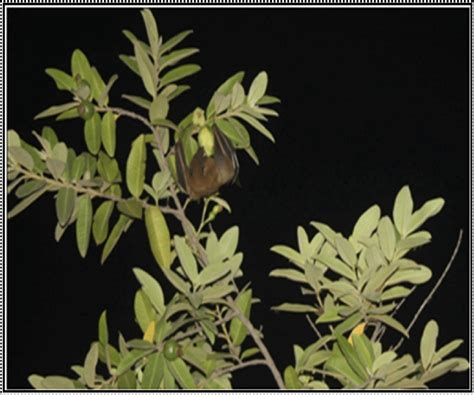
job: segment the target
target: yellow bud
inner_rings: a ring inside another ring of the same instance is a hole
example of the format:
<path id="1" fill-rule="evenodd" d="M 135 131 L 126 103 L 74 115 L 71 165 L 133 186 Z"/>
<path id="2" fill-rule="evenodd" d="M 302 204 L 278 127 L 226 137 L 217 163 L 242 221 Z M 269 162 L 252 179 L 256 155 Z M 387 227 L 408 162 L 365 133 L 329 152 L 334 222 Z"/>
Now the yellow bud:
<path id="1" fill-rule="evenodd" d="M 154 338 L 155 334 L 155 329 L 156 327 L 155 322 L 153 319 L 149 324 L 144 334 L 143 339 L 143 340 L 153 343 Z"/>
<path id="2" fill-rule="evenodd" d="M 204 126 L 206 122 L 206 120 L 204 110 L 203 110 L 199 107 L 195 109 L 193 113 L 193 124 L 197 126 Z"/>
<path id="3" fill-rule="evenodd" d="M 212 210 L 212 213 L 216 215 L 220 213 L 221 211 L 222 213 L 223 207 L 220 205 L 215 205 Z"/>
<path id="4" fill-rule="evenodd" d="M 352 339 L 353 335 L 355 335 L 359 336 L 363 334 L 366 325 L 365 323 L 361 323 L 354 328 L 351 333 L 348 340 L 349 344 L 353 345 Z"/>
<path id="5" fill-rule="evenodd" d="M 214 135 L 207 127 L 201 129 L 198 135 L 198 140 L 199 144 L 204 150 L 206 156 L 212 156 L 214 152 L 214 147 L 215 141 Z"/>

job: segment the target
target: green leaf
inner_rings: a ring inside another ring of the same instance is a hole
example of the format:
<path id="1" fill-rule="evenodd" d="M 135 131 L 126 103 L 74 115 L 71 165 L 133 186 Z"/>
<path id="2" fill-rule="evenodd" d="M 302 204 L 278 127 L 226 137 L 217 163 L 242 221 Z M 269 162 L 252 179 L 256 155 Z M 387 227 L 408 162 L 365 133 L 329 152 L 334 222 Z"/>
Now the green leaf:
<path id="1" fill-rule="evenodd" d="M 165 361 L 164 357 L 162 353 L 155 353 L 148 358 L 148 362 L 145 367 L 141 384 L 141 389 L 149 389 L 154 390 L 158 389 L 160 385 L 163 378 L 163 373 Z"/>
<path id="2" fill-rule="evenodd" d="M 336 248 L 339 255 L 343 260 L 347 264 L 354 268 L 356 266 L 357 260 L 356 252 L 348 240 L 343 237 L 338 235 L 335 239 Z"/>
<path id="3" fill-rule="evenodd" d="M 248 104 L 253 107 L 256 103 L 259 100 L 263 97 L 267 88 L 268 81 L 268 77 L 266 72 L 262 71 L 256 76 L 251 85 L 249 91 L 247 99 Z"/>
<path id="4" fill-rule="evenodd" d="M 174 245 L 182 267 L 186 275 L 193 284 L 196 284 L 197 279 L 198 275 L 197 263 L 195 258 L 190 248 L 186 243 L 185 239 L 181 237 L 175 236 L 174 239 Z"/>
<path id="5" fill-rule="evenodd" d="M 221 254 L 224 259 L 233 256 L 235 253 L 237 248 L 239 237 L 239 230 L 238 226 L 233 226 L 224 233 L 219 241 L 219 249 Z"/>
<path id="6" fill-rule="evenodd" d="M 76 192 L 73 188 L 62 187 L 59 191 L 56 198 L 56 211 L 59 223 L 64 227 L 67 223 L 71 216 L 74 209 L 76 198 Z"/>
<path id="7" fill-rule="evenodd" d="M 112 251 L 128 224 L 131 223 L 131 219 L 121 214 L 117 222 L 114 226 L 104 246 L 101 258 L 101 264 L 103 264 Z"/>
<path id="8" fill-rule="evenodd" d="M 172 66 L 176 64 L 182 60 L 195 54 L 200 50 L 196 48 L 184 48 L 186 49 L 182 49 L 171 52 L 170 54 L 162 57 L 160 63 L 160 70 L 162 70 L 167 67 Z"/>
<path id="9" fill-rule="evenodd" d="M 426 244 L 430 242 L 431 238 L 420 237 L 416 237 L 414 233 L 413 235 L 399 241 L 396 246 L 397 251 L 401 251 L 415 248 Z"/>
<path id="10" fill-rule="evenodd" d="M 168 96 L 168 100 L 170 101 L 178 97 L 183 93 L 190 89 L 190 86 L 186 85 L 180 85 Z"/>
<path id="11" fill-rule="evenodd" d="M 302 383 L 300 382 L 293 366 L 287 366 L 287 367 L 284 372 L 284 379 L 285 387 L 288 389 L 302 389 L 303 387 Z"/>
<path id="12" fill-rule="evenodd" d="M 186 30 L 174 36 L 168 40 L 163 43 L 160 49 L 160 53 L 163 54 L 169 51 L 181 42 L 189 35 L 194 31 L 190 30 Z"/>
<path id="13" fill-rule="evenodd" d="M 411 291 L 411 290 L 405 287 L 401 286 L 395 286 L 383 292 L 381 296 L 381 301 L 385 301 L 393 299 L 403 298 L 409 295 Z"/>
<path id="14" fill-rule="evenodd" d="M 42 138 L 48 141 L 50 145 L 51 149 L 53 149 L 58 142 L 58 138 L 56 133 L 55 132 L 51 127 L 46 126 L 42 128 L 42 135 L 41 133 Z"/>
<path id="15" fill-rule="evenodd" d="M 432 359 L 432 365 L 434 365 L 441 361 L 448 355 L 457 349 L 463 342 L 464 341 L 460 339 L 456 339 L 447 344 L 439 349 L 435 354 Z"/>
<path id="16" fill-rule="evenodd" d="M 91 119 L 85 121 L 84 126 L 84 135 L 86 143 L 88 149 L 92 154 L 97 155 L 100 149 L 101 143 L 101 119 L 99 114 L 95 113 Z"/>
<path id="17" fill-rule="evenodd" d="M 372 366 L 372 370 L 373 372 L 377 372 L 378 370 L 386 365 L 390 364 L 397 356 L 398 355 L 394 352 L 392 351 L 388 351 L 383 353 L 376 358 L 375 358 L 374 362 Z"/>
<path id="18" fill-rule="evenodd" d="M 95 241 L 98 246 L 103 243 L 107 237 L 109 228 L 109 223 L 110 217 L 113 211 L 114 205 L 114 201 L 104 201 L 98 208 L 94 215 L 92 229 L 93 236 Z"/>
<path id="19" fill-rule="evenodd" d="M 407 331 L 401 323 L 392 317 L 387 315 L 371 315 L 371 319 L 379 321 L 388 326 L 396 330 L 401 333 L 409 339 L 409 335 Z"/>
<path id="20" fill-rule="evenodd" d="M 85 54 L 79 49 L 74 49 L 71 59 L 71 71 L 73 76 L 80 75 L 82 78 L 90 83 L 92 78 L 91 73 L 91 67 L 89 62 Z"/>
<path id="21" fill-rule="evenodd" d="M 73 381 L 68 378 L 61 376 L 48 376 L 43 379 L 41 384 L 44 389 L 64 390 L 68 390 L 75 389 L 75 387 Z"/>
<path id="22" fill-rule="evenodd" d="M 101 129 L 102 135 L 102 142 L 106 152 L 110 157 L 114 157 L 116 146 L 116 125 L 115 116 L 112 112 L 108 111 L 104 115 L 102 119 Z"/>
<path id="23" fill-rule="evenodd" d="M 342 335 L 346 332 L 352 329 L 356 326 L 363 320 L 364 316 L 359 312 L 356 312 L 347 318 L 334 329 L 334 333 L 338 333 L 338 334 Z"/>
<path id="24" fill-rule="evenodd" d="M 134 310 L 136 319 L 143 333 L 147 330 L 149 324 L 154 318 L 155 314 L 151 303 L 148 297 L 141 289 L 136 292 L 134 302 Z"/>
<path id="25" fill-rule="evenodd" d="M 286 278 L 292 281 L 303 283 L 308 283 L 308 282 L 305 276 L 302 272 L 292 269 L 275 269 L 270 272 L 269 276 L 275 277 Z"/>
<path id="26" fill-rule="evenodd" d="M 303 257 L 295 250 L 289 247 L 282 245 L 276 245 L 270 248 L 271 251 L 283 256 L 289 260 L 297 266 L 303 269 L 305 264 L 305 261 Z"/>
<path id="27" fill-rule="evenodd" d="M 109 340 L 108 328 L 107 323 L 107 318 L 106 311 L 104 310 L 101 315 L 99 321 L 98 327 L 99 341 L 101 345 L 105 348 L 107 347 Z"/>
<path id="28" fill-rule="evenodd" d="M 120 375 L 124 373 L 128 370 L 138 361 L 147 354 L 149 353 L 149 350 L 141 350 L 135 349 L 128 352 L 120 362 L 119 366 L 117 368 L 116 375 Z"/>
<path id="29" fill-rule="evenodd" d="M 395 225 L 402 237 L 407 235 L 410 223 L 410 221 L 413 209 L 413 202 L 410 190 L 408 186 L 404 186 L 399 192 L 395 200 L 393 211 L 393 216 Z"/>
<path id="30" fill-rule="evenodd" d="M 34 163 L 33 159 L 29 153 L 23 148 L 14 146 L 15 147 L 10 147 L 8 150 L 9 157 L 13 158 L 15 162 L 19 164 L 23 167 L 31 171 L 34 167 Z"/>
<path id="31" fill-rule="evenodd" d="M 387 286 L 398 284 L 403 282 L 407 282 L 413 284 L 421 284 L 427 282 L 431 278 L 432 274 L 431 270 L 427 267 L 422 265 L 418 265 L 417 267 L 410 269 L 403 270 L 399 270 L 392 276 L 387 280 L 386 285 Z"/>
<path id="32" fill-rule="evenodd" d="M 316 260 L 320 262 L 336 273 L 341 275 L 351 280 L 352 281 L 356 281 L 356 276 L 353 270 L 347 265 L 343 262 L 337 258 L 326 255 L 321 253 L 316 256 Z"/>
<path id="33" fill-rule="evenodd" d="M 230 334 L 232 341 L 235 346 L 238 346 L 242 344 L 247 334 L 247 329 L 238 317 L 232 319 L 230 327 Z M 238 308 L 244 315 L 247 319 L 250 317 L 251 304 L 252 294 L 252 290 L 248 289 L 237 297 L 235 301 Z"/>
<path id="34" fill-rule="evenodd" d="M 93 343 L 85 359 L 84 366 L 84 378 L 83 376 L 85 382 L 88 387 L 93 388 L 95 384 L 96 368 L 98 361 L 98 356 L 99 352 L 98 343 Z"/>
<path id="35" fill-rule="evenodd" d="M 172 285 L 183 294 L 184 294 L 188 293 L 190 288 L 189 284 L 184 281 L 180 276 L 176 274 L 171 270 L 163 266 L 161 268 L 163 272 Z"/>
<path id="36" fill-rule="evenodd" d="M 134 268 L 133 271 L 136 277 L 142 286 L 143 290 L 156 310 L 160 315 L 163 315 L 165 308 L 164 297 L 162 289 L 159 283 L 150 275 L 141 269 L 137 268 Z"/>
<path id="37" fill-rule="evenodd" d="M 134 372 L 132 371 L 128 371 L 121 375 L 120 375 L 117 381 L 117 388 L 120 389 L 128 390 L 132 390 L 136 388 L 136 377 Z"/>
<path id="38" fill-rule="evenodd" d="M 156 97 L 156 84 L 157 86 L 156 74 L 152 63 L 149 57 L 141 45 L 137 41 L 134 44 L 134 50 L 135 56 L 138 66 L 139 72 L 146 90 L 152 97 Z"/>
<path id="39" fill-rule="evenodd" d="M 195 283 L 196 287 L 205 285 L 213 282 L 219 279 L 228 273 L 232 268 L 228 261 L 224 263 L 214 263 L 207 266 L 200 272 L 196 279 Z"/>
<path id="40" fill-rule="evenodd" d="M 64 104 L 52 106 L 45 110 L 35 115 L 34 119 L 36 120 L 52 116 L 63 113 L 65 111 L 72 109 L 72 108 L 77 106 L 77 102 L 70 102 Z"/>
<path id="41" fill-rule="evenodd" d="M 227 137 L 228 137 L 236 148 L 244 148 L 250 146 L 250 137 L 248 132 L 242 124 L 238 121 L 232 118 L 226 119 L 217 119 L 216 124 L 220 131 Z"/>
<path id="42" fill-rule="evenodd" d="M 156 96 L 151 104 L 150 108 L 149 109 L 149 119 L 153 121 L 156 119 L 166 119 L 169 109 L 169 105 L 167 97 L 161 94 L 157 96 Z"/>
<path id="43" fill-rule="evenodd" d="M 130 56 L 121 54 L 120 56 L 119 54 L 119 59 L 131 70 L 136 74 L 139 76 L 140 76 L 140 71 L 139 71 L 137 62 L 135 58 L 135 57 Z"/>
<path id="44" fill-rule="evenodd" d="M 362 364 L 357 355 L 354 348 L 351 346 L 346 338 L 338 334 L 336 334 L 337 343 L 344 357 L 353 371 L 363 380 L 366 380 L 368 377 L 366 367 Z"/>
<path id="45" fill-rule="evenodd" d="M 407 232 L 408 235 L 420 227 L 426 220 L 436 215 L 440 212 L 443 207 L 445 203 L 444 199 L 440 198 L 436 198 L 431 200 L 427 202 L 418 210 L 414 212 L 409 221 Z"/>
<path id="46" fill-rule="evenodd" d="M 77 209 L 76 234 L 76 240 L 78 248 L 80 254 L 83 258 L 86 256 L 89 245 L 93 211 L 92 204 L 90 197 L 86 195 L 82 195 L 77 202 Z"/>
<path id="47" fill-rule="evenodd" d="M 141 202 L 134 198 L 131 198 L 126 200 L 122 200 L 117 203 L 117 209 L 122 213 L 132 218 L 141 219 L 142 217 L 142 212 L 143 210 Z"/>
<path id="48" fill-rule="evenodd" d="M 422 366 L 425 371 L 430 367 L 433 357 L 436 351 L 436 344 L 439 331 L 438 325 L 435 320 L 430 320 L 426 325 L 423 332 L 420 344 L 420 353 Z"/>
<path id="49" fill-rule="evenodd" d="M 145 178 L 146 162 L 146 154 L 145 135 L 143 133 L 134 140 L 127 160 L 126 169 L 126 176 L 127 186 L 131 194 L 138 199 L 143 191 Z"/>
<path id="50" fill-rule="evenodd" d="M 278 98 L 273 96 L 265 95 L 256 103 L 259 105 L 268 105 L 278 103 L 279 103 L 282 101 Z"/>
<path id="51" fill-rule="evenodd" d="M 20 199 L 25 197 L 37 191 L 42 188 L 46 185 L 46 182 L 42 180 L 31 180 L 33 181 L 28 181 L 20 186 L 16 189 L 15 194 Z"/>
<path id="52" fill-rule="evenodd" d="M 363 366 L 370 369 L 374 361 L 374 354 L 372 346 L 370 340 L 364 334 L 360 335 L 352 334 L 352 340 L 357 356 L 362 363 Z"/>
<path id="53" fill-rule="evenodd" d="M 275 140 L 273 136 L 269 130 L 259 121 L 253 117 L 249 115 L 242 113 L 238 113 L 237 116 L 246 122 L 274 143 L 275 143 Z"/>
<path id="54" fill-rule="evenodd" d="M 171 248 L 170 233 L 165 219 L 158 206 L 152 206 L 145 209 L 145 223 L 149 242 L 151 250 L 155 259 L 160 266 L 165 268 L 169 268 L 171 264 Z"/>
<path id="55" fill-rule="evenodd" d="M 318 310 L 313 306 L 306 305 L 302 304 L 292 303 L 284 303 L 278 306 L 272 307 L 273 310 L 289 312 L 298 313 L 316 313 Z"/>
<path id="56" fill-rule="evenodd" d="M 183 389 L 196 389 L 196 384 L 189 370 L 189 369 L 185 363 L 181 358 L 177 358 L 176 360 L 167 362 L 169 368 L 171 372 L 174 377 L 178 382 Z"/>
<path id="57" fill-rule="evenodd" d="M 154 17 L 152 13 L 149 9 L 145 9 L 141 11 L 141 12 L 145 25 L 152 55 L 155 61 L 158 59 L 158 37 L 159 37 L 157 25 Z"/>
<path id="58" fill-rule="evenodd" d="M 45 71 L 55 82 L 58 89 L 61 90 L 65 90 L 70 91 L 74 89 L 75 85 L 74 79 L 69 75 L 62 71 L 58 69 L 52 68 L 47 68 Z"/>
<path id="59" fill-rule="evenodd" d="M 28 380 L 32 387 L 39 390 L 44 389 L 46 389 L 45 388 L 42 383 L 42 382 L 44 379 L 44 377 L 39 375 L 33 374 L 29 376 L 28 375 Z"/>
<path id="60" fill-rule="evenodd" d="M 352 233 L 353 237 L 360 241 L 363 238 L 369 238 L 377 227 L 380 217 L 381 211 L 379 205 L 374 205 L 364 212 L 358 220 L 355 225 Z"/>
<path id="61" fill-rule="evenodd" d="M 233 88 L 236 83 L 241 83 L 245 75 L 245 72 L 241 71 L 236 73 L 230 77 L 223 83 L 222 83 L 216 91 L 222 94 L 226 95 L 230 93 L 231 93 Z"/>
<path id="62" fill-rule="evenodd" d="M 177 81 L 194 74 L 201 70 L 201 66 L 194 64 L 187 64 L 173 69 L 168 72 L 162 77 L 160 83 L 162 87 L 173 82 Z"/>
<path id="63" fill-rule="evenodd" d="M 98 103 L 101 98 L 102 94 L 106 89 L 107 88 L 104 81 L 103 80 L 98 71 L 95 67 L 91 67 L 91 81 L 89 81 L 91 84 L 91 88 L 93 96 Z M 104 103 L 106 106 L 107 102 L 107 98 Z"/>
<path id="64" fill-rule="evenodd" d="M 232 89 L 231 96 L 231 109 L 235 109 L 243 104 L 245 100 L 245 93 L 244 89 L 240 83 L 235 83 Z"/>
<path id="65" fill-rule="evenodd" d="M 138 96 L 128 95 L 122 95 L 122 97 L 139 106 L 147 110 L 149 110 L 150 106 L 151 106 L 151 102 L 148 100 Z"/>
<path id="66" fill-rule="evenodd" d="M 11 209 L 8 213 L 7 219 L 10 219 L 22 212 L 24 210 L 40 197 L 42 194 L 49 190 L 49 186 L 45 186 L 27 197 L 19 202 L 15 207 Z"/>
<path id="67" fill-rule="evenodd" d="M 379 223 L 377 232 L 380 246 L 382 251 L 387 259 L 390 261 L 392 260 L 395 249 L 396 238 L 395 231 L 393 224 L 388 216 L 383 216 Z"/>

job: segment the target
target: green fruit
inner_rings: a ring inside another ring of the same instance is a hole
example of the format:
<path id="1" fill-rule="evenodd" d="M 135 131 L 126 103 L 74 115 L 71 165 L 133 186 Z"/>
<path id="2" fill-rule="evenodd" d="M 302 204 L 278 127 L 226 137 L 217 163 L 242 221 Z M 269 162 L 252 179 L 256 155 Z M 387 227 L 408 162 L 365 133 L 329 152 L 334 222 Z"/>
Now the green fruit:
<path id="1" fill-rule="evenodd" d="M 93 104 L 91 102 L 83 100 L 79 105 L 78 108 L 78 113 L 81 118 L 85 120 L 88 120 L 92 118 L 95 112 L 95 108 Z"/>
<path id="2" fill-rule="evenodd" d="M 179 348 L 178 343 L 174 340 L 170 340 L 165 343 L 163 352 L 165 357 L 168 361 L 174 361 L 178 356 L 179 352 Z"/>
<path id="3" fill-rule="evenodd" d="M 89 83 L 85 80 L 81 80 L 77 82 L 78 89 L 75 91 L 75 95 L 82 100 L 86 100 L 90 97 L 91 93 L 91 88 Z"/>

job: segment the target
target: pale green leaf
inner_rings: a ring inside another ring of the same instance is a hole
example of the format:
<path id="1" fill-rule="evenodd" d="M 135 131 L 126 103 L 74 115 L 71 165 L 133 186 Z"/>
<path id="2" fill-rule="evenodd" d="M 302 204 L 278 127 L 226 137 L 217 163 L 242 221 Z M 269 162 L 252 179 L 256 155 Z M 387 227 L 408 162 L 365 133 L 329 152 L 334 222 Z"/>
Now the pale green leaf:
<path id="1" fill-rule="evenodd" d="M 78 248 L 80 254 L 83 258 L 86 256 L 89 245 L 91 229 L 92 221 L 92 211 L 93 213 L 92 203 L 90 197 L 86 195 L 82 195 L 77 202 L 77 210 L 76 233 L 76 240 Z"/>
<path id="2" fill-rule="evenodd" d="M 126 176 L 127 186 L 130 192 L 134 197 L 139 198 L 143 191 L 145 178 L 146 162 L 146 154 L 145 135 L 143 133 L 133 141 L 126 165 Z"/>

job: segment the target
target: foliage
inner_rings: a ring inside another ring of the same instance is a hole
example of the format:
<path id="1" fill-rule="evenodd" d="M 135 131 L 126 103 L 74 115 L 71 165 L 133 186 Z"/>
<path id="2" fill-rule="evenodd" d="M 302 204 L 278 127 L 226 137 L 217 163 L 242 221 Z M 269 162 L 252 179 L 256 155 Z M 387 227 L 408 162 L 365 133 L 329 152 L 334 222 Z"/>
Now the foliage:
<path id="1" fill-rule="evenodd" d="M 255 365 L 264 365 L 269 368 L 279 388 L 328 388 L 324 377 L 332 377 L 345 388 L 404 388 L 423 387 L 425 383 L 445 373 L 467 369 L 467 362 L 460 358 L 444 359 L 461 344 L 456 340 L 436 350 L 437 325 L 433 320 L 428 323 L 421 341 L 421 360 L 415 363 L 410 355 L 398 357 L 393 350 L 382 352 L 381 335 L 388 326 L 408 337 L 408 330 L 393 316 L 415 285 L 427 282 L 432 275 L 429 268 L 405 257 L 409 251 L 431 241 L 431 234 L 417 229 L 430 217 L 441 211 L 443 199 L 433 199 L 414 212 L 409 188 L 403 188 L 397 197 L 392 218 L 380 216 L 379 206 L 373 206 L 359 219 L 348 239 L 321 223 L 311 223 L 318 231 L 311 241 L 302 227 L 298 228 L 298 251 L 286 246 L 275 246 L 272 250 L 289 259 L 295 267 L 273 270 L 271 275 L 300 283 L 304 295 L 311 295 L 312 303 L 283 303 L 276 310 L 307 313 L 312 316 L 312 325 L 329 326 L 329 333 L 304 349 L 295 345 L 295 366 L 289 366 L 281 375 L 251 320 L 252 306 L 258 301 L 249 285 L 240 288 L 236 283 L 242 275 L 243 253 L 238 251 L 239 228 L 235 225 L 219 236 L 208 227 L 224 209 L 231 213 L 231 205 L 216 194 L 204 199 L 200 223 L 196 227 L 188 218 L 186 211 L 189 202 L 176 183 L 175 142 L 182 143 L 188 164 L 200 145 L 212 153 L 212 138 L 208 132 L 215 126 L 229 139 L 235 149 L 244 151 L 258 164 L 259 160 L 251 144 L 249 129 L 255 130 L 274 143 L 274 137 L 264 124 L 268 118 L 279 114 L 266 106 L 280 101 L 267 93 L 268 75 L 262 71 L 244 88 L 244 72 L 236 72 L 218 87 L 204 109 L 197 107 L 177 123 L 170 119 L 169 110 L 175 99 L 191 88 L 182 81 L 201 70 L 199 65 L 182 62 L 198 52 L 195 47 L 176 49 L 192 32 L 186 30 L 165 41 L 150 10 L 142 10 L 147 40 L 143 42 L 127 29 L 123 33 L 133 46 L 132 55 L 120 55 L 120 59 L 138 76 L 145 92 L 144 96 L 122 95 L 145 114 L 109 105 L 109 94 L 119 76 L 113 75 L 106 81 L 79 48 L 72 53 L 70 72 L 52 68 L 45 69 L 58 89 L 66 93 L 70 100 L 41 111 L 35 119 L 55 117 L 57 121 L 76 119 L 82 123 L 87 152 L 77 153 L 62 140 L 51 127 L 45 126 L 40 133 L 33 131 L 38 146 L 29 145 L 15 130 L 8 130 L 8 190 L 20 200 L 8 213 L 9 219 L 19 214 L 46 193 L 54 193 L 57 220 L 54 236 L 58 242 L 68 228 L 74 226 L 79 254 L 84 258 L 92 244 L 102 247 L 101 264 L 105 263 L 121 238 L 135 222 L 144 223 L 151 251 L 164 277 L 157 279 L 138 267 L 133 272 L 140 285 L 134 300 L 135 319 L 143 334 L 141 338 L 127 340 L 119 333 L 117 337 L 109 330 L 105 310 L 99 319 L 97 340 L 92 343 L 83 361 L 71 367 L 76 377 L 30 375 L 29 380 L 35 389 L 228 389 L 232 387 L 232 371 Z M 132 118 L 148 129 L 134 138 L 125 165 L 121 166 L 116 154 L 120 118 Z M 183 234 L 171 234 L 167 224 L 170 216 L 176 218 L 182 226 Z M 173 295 L 165 295 L 160 282 L 165 279 L 175 288 Z M 371 340 L 364 333 L 364 328 L 375 327 Z M 146 178 L 151 168 L 155 172 L 151 179 Z"/>

